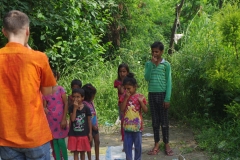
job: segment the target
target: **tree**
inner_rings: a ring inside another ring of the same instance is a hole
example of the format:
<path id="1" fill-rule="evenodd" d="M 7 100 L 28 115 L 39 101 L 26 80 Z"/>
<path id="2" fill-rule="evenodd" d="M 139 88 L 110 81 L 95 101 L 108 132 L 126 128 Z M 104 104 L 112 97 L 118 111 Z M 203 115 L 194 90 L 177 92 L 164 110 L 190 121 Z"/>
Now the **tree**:
<path id="1" fill-rule="evenodd" d="M 176 11 L 175 15 L 176 13 L 175 17 L 176 15 L 175 19 L 172 29 L 171 34 L 170 43 L 168 51 L 168 54 L 172 54 L 174 51 L 174 37 L 176 33 L 178 26 L 179 24 L 180 26 L 180 19 L 181 9 L 184 3 L 184 0 L 181 0 L 180 4 L 178 5 L 176 5 Z"/>

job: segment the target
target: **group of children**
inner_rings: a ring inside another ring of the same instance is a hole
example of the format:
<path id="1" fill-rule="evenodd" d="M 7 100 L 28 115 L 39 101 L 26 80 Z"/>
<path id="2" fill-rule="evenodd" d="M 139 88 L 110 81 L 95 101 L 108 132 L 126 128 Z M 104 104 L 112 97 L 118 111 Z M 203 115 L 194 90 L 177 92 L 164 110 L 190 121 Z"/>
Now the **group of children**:
<path id="1" fill-rule="evenodd" d="M 60 86 L 54 86 L 52 95 L 47 96 L 43 96 L 44 103 L 44 107 L 49 123 L 54 138 L 52 142 L 53 154 L 56 160 L 60 160 L 62 156 L 66 160 L 67 160 L 67 149 L 74 153 L 74 160 L 77 160 L 80 152 L 81 160 L 85 160 L 85 152 L 87 152 L 88 158 L 90 160 L 91 158 L 91 153 L 92 139 L 94 142 L 96 160 L 99 160 L 99 136 L 97 116 L 93 101 L 96 93 L 96 89 L 92 84 L 87 84 L 82 87 L 82 84 L 80 80 L 73 80 L 71 84 L 72 94 L 67 97 L 64 89 Z M 165 154 L 169 156 L 173 156 L 173 152 L 170 148 L 169 143 L 169 132 L 168 111 L 171 93 L 171 70 L 169 62 L 163 59 L 162 56 L 164 49 L 164 45 L 160 42 L 155 42 L 151 45 L 152 55 L 152 59 L 145 64 L 145 72 L 144 76 L 148 84 L 148 99 L 151 112 L 154 137 L 154 147 L 147 153 L 150 155 L 156 155 L 159 151 L 159 130 L 161 125 L 163 137 L 163 141 L 165 145 Z M 136 92 L 138 85 L 133 73 L 131 73 L 127 64 L 124 63 L 119 65 L 118 70 L 118 76 L 114 83 L 114 88 L 118 88 L 118 95 L 119 117 L 121 121 L 121 132 L 123 144 L 123 151 L 125 152 L 127 160 L 133 160 L 132 149 L 134 148 L 135 153 L 134 160 L 141 160 L 142 148 L 142 141 L 143 121 L 142 112 L 146 112 L 148 111 L 146 98 L 141 94 Z M 70 128 L 68 131 L 67 114 L 68 112 L 70 116 Z M 67 148 L 64 140 L 67 135 L 68 137 L 68 142 Z M 53 72 L 57 81 L 59 77 L 57 72 Z"/>
<path id="2" fill-rule="evenodd" d="M 163 59 L 162 55 L 164 51 L 164 46 L 162 42 L 156 41 L 151 46 L 151 60 L 146 62 L 145 67 L 145 73 L 144 75 L 145 79 L 148 83 L 148 97 L 152 120 L 152 124 L 154 136 L 154 146 L 149 152 L 148 150 L 148 155 L 155 155 L 159 153 L 159 146 L 160 136 L 159 138 L 160 126 L 161 126 L 165 151 L 166 156 L 171 156 L 174 154 L 172 150 L 169 145 L 169 128 L 168 113 L 168 109 L 170 105 L 171 88 L 171 70 L 170 63 Z M 136 92 L 137 86 L 137 82 L 135 78 L 134 79 L 134 74 L 130 72 L 128 65 L 123 63 L 119 65 L 118 70 L 118 78 L 114 82 L 114 88 L 117 88 L 118 92 L 118 97 L 119 115 L 121 122 L 121 132 L 123 143 L 123 151 L 125 152 L 127 160 L 133 160 L 132 151 L 134 145 L 134 152 L 135 150 L 134 160 L 141 160 L 142 146 L 142 136 L 143 124 L 142 111 L 146 113 L 148 111 L 146 99 L 143 95 Z"/>
<path id="3" fill-rule="evenodd" d="M 93 85 L 89 83 L 82 86 L 82 82 L 78 79 L 74 79 L 71 83 L 72 94 L 67 97 L 66 92 L 62 86 L 55 85 L 52 89 L 52 94 L 47 96 L 43 96 L 43 100 L 44 108 L 49 124 L 53 136 L 53 140 L 51 141 L 52 151 L 53 156 L 55 160 L 67 160 L 68 158 L 67 149 L 71 151 L 74 155 L 74 160 L 79 160 L 79 152 L 80 154 L 80 159 L 83 160 L 85 159 L 85 152 L 87 152 L 88 159 L 91 160 L 91 151 L 92 141 L 94 141 L 94 145 L 96 160 L 99 160 L 99 146 L 100 142 L 99 139 L 98 124 L 96 112 L 95 107 L 93 102 L 95 95 L 97 91 Z M 52 71 L 57 81 L 59 78 L 59 73 Z M 70 121 L 68 124 L 67 116 L 68 112 L 70 116 Z M 68 144 L 66 147 L 65 139 L 68 135 Z"/>

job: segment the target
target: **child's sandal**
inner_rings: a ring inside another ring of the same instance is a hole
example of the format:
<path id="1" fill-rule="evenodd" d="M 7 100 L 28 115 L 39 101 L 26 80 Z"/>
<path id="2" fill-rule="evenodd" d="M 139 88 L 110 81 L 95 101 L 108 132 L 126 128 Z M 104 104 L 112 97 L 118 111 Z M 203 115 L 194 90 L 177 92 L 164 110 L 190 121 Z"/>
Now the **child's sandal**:
<path id="1" fill-rule="evenodd" d="M 169 150 L 165 150 L 165 154 L 168 156 L 173 156 L 174 154 L 173 150 L 171 149 Z"/>
<path id="2" fill-rule="evenodd" d="M 158 154 L 160 150 L 158 149 L 153 149 L 151 150 L 146 154 L 151 155 L 157 155 Z"/>

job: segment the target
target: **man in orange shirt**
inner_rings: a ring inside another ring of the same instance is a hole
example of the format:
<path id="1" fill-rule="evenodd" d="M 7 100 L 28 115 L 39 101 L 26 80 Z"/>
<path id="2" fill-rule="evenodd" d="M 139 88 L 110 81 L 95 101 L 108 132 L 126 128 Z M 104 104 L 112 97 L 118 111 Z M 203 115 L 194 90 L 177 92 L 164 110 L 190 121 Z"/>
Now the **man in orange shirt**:
<path id="1" fill-rule="evenodd" d="M 27 160 L 33 159 L 44 160 L 50 160 L 50 146 L 49 142 L 52 138 L 51 132 L 43 109 L 41 94 L 47 95 L 52 93 L 52 86 L 57 85 L 49 65 L 47 56 L 41 52 L 32 50 L 28 45 L 29 33 L 30 35 L 29 26 L 30 21 L 28 17 L 25 13 L 14 10 L 6 14 L 3 19 L 3 27 L 2 31 L 4 35 L 8 40 L 6 46 L 0 49 L 0 126 L 0 156 L 2 159 Z"/>

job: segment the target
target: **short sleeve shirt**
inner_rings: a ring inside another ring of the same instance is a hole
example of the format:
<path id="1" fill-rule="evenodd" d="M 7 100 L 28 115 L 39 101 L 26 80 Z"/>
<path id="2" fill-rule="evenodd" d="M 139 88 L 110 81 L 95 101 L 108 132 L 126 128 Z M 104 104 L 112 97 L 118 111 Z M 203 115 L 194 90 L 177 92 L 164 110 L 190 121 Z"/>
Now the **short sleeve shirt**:
<path id="1" fill-rule="evenodd" d="M 82 109 L 83 110 L 77 110 L 76 113 L 76 117 L 74 121 L 72 122 L 71 123 L 70 129 L 68 135 L 69 136 L 87 136 L 89 134 L 89 130 L 88 117 L 91 116 L 91 112 L 89 108 L 85 105 L 84 106 Z M 73 105 L 69 107 L 69 114 L 73 113 Z"/>
<path id="2" fill-rule="evenodd" d="M 98 127 L 98 123 L 96 111 L 95 107 L 93 103 L 94 102 L 91 102 L 83 101 L 84 104 L 89 107 L 90 111 L 91 111 L 91 115 L 92 117 L 91 118 L 92 126 L 94 126 Z"/>
<path id="3" fill-rule="evenodd" d="M 130 96 L 127 102 L 126 107 L 124 113 L 123 123 L 123 127 L 125 131 L 134 132 L 138 132 L 143 130 L 143 123 L 141 107 L 139 102 L 138 99 L 140 95 L 141 94 L 135 94 L 131 96 Z M 120 99 L 120 102 L 123 102 L 124 98 L 124 94 Z M 144 97 L 143 103 L 145 104 L 147 103 L 145 98 Z"/>
<path id="4" fill-rule="evenodd" d="M 47 56 L 44 53 L 30 49 L 18 43 L 12 42 L 8 42 L 6 46 L 0 49 L 0 89 L 1 87 L 0 98 L 0 146 L 5 146 L 21 148 L 28 148 L 37 147 L 46 143 L 52 139 L 52 135 L 48 123 L 43 107 L 42 98 L 40 90 L 41 87 L 48 87 L 55 86 L 56 82 L 49 64 Z"/>

